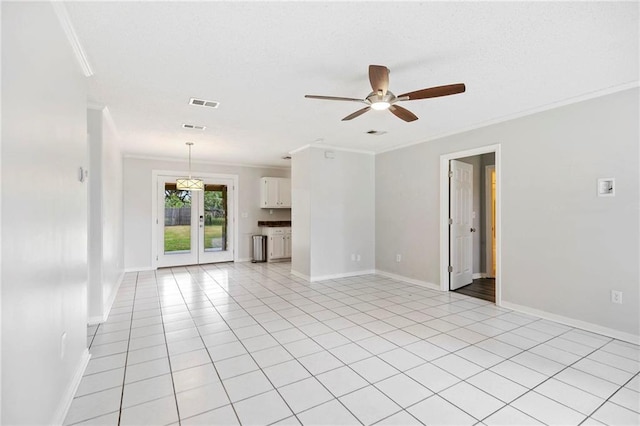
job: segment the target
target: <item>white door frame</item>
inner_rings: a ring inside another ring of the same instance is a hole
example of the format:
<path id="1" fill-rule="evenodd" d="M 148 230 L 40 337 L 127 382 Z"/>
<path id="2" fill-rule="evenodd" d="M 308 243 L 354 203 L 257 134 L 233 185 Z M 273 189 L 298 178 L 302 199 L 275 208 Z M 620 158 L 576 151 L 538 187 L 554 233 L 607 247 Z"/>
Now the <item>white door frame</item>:
<path id="1" fill-rule="evenodd" d="M 495 152 L 496 188 L 496 274 L 495 291 L 496 305 L 501 306 L 501 280 L 502 276 L 501 269 L 501 176 L 501 165 L 500 144 L 496 144 L 463 151 L 440 155 L 440 291 L 449 291 L 449 274 L 448 270 L 449 264 L 449 206 L 450 202 L 449 198 L 449 161 L 461 158 Z"/>
<path id="2" fill-rule="evenodd" d="M 152 221 L 150 224 L 152 233 L 151 265 L 153 269 L 158 269 L 158 245 L 156 227 L 158 220 L 158 210 L 157 206 L 158 200 L 157 181 L 160 176 L 181 176 L 186 175 L 185 171 L 165 170 L 152 170 L 151 188 L 152 194 Z M 233 207 L 233 214 L 231 219 L 233 222 L 233 253 L 234 263 L 238 258 L 238 234 L 238 200 L 239 182 L 238 175 L 199 172 L 195 171 L 192 175 L 203 178 L 222 179 L 229 179 L 233 181 L 234 188 Z"/>

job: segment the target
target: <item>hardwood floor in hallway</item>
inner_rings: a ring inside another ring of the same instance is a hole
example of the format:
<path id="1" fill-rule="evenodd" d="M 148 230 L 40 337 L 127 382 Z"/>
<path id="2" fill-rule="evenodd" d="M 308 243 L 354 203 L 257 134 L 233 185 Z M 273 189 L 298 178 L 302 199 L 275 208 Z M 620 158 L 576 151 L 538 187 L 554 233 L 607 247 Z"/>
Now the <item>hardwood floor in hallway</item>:
<path id="1" fill-rule="evenodd" d="M 472 297 L 477 298 L 495 303 L 495 278 L 482 278 L 478 279 L 474 279 L 472 283 L 453 291 L 466 295 Z"/>

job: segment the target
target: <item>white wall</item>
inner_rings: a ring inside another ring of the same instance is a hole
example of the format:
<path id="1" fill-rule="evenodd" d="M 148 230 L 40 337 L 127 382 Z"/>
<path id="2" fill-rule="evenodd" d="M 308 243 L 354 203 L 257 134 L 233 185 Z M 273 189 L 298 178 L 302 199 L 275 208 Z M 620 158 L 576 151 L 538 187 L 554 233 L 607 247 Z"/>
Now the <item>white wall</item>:
<path id="1" fill-rule="evenodd" d="M 304 277 L 310 277 L 311 235 L 311 193 L 311 150 L 307 149 L 292 154 L 291 182 L 292 188 L 292 252 L 291 269 Z"/>
<path id="2" fill-rule="evenodd" d="M 88 318 L 90 324 L 104 321 L 109 312 L 124 272 L 123 219 L 123 209 L 122 154 L 119 147 L 117 135 L 107 117 L 108 110 L 101 108 L 87 110 L 87 118 L 89 138 L 90 173 L 89 184 L 89 257 Z"/>
<path id="3" fill-rule="evenodd" d="M 178 161 L 124 158 L 124 228 L 125 238 L 124 261 L 126 270 L 141 270 L 151 268 L 152 250 L 152 193 L 155 189 L 155 184 L 152 184 L 152 170 L 182 171 L 188 175 L 187 151 L 185 148 L 185 159 Z M 256 222 L 267 220 L 291 220 L 291 209 L 263 209 L 259 208 L 260 198 L 260 177 L 289 177 L 291 171 L 287 169 L 229 166 L 192 162 L 192 173 L 195 177 L 200 173 L 214 173 L 239 175 L 239 186 L 236 190 L 239 209 L 239 239 L 237 246 L 239 251 L 238 260 L 250 260 L 252 256 L 252 235 L 261 233 Z M 242 217 L 242 213 L 246 213 L 246 217 Z"/>
<path id="4" fill-rule="evenodd" d="M 502 298 L 505 302 L 600 326 L 636 337 L 640 334 L 638 316 L 640 301 L 638 261 L 640 257 L 639 238 L 639 172 L 638 89 L 632 89 L 452 136 L 381 154 L 376 157 L 376 264 L 378 269 L 433 283 L 439 283 L 439 155 L 501 143 L 502 257 Z M 596 197 L 596 181 L 598 177 L 616 177 L 616 197 Z M 610 303 L 610 292 L 613 288 L 624 292 L 624 303 L 620 305 Z M 401 263 L 395 263 L 393 256 L 397 251 L 405 254 Z"/>
<path id="5" fill-rule="evenodd" d="M 50 2 L 2 2 L 2 255 L 2 416 L 0 423 L 7 425 L 25 424 L 39 425 L 60 423 L 88 356 L 86 349 L 87 267 L 87 185 L 78 181 L 78 168 L 86 165 L 86 82 Z M 66 344 L 61 344 L 62 334 L 66 332 Z"/>
<path id="6" fill-rule="evenodd" d="M 292 270 L 313 280 L 329 277 L 371 272 L 375 269 L 375 258 L 374 163 L 373 155 L 337 150 L 331 150 L 333 158 L 326 158 L 324 148 L 310 147 L 293 155 L 292 162 L 296 173 L 293 178 L 295 191 L 292 195 L 294 210 L 297 206 L 309 204 L 308 217 L 303 217 L 304 209 L 295 213 L 294 227 L 310 225 L 308 241 L 303 241 L 304 235 L 292 234 L 294 251 Z M 304 264 L 299 264 L 295 258 L 304 247 L 309 247 L 309 275 L 305 274 Z M 360 256 L 360 261 L 351 260 L 351 254 Z M 307 172 L 297 172 L 307 167 Z M 307 183 L 301 180 L 306 177 Z"/>

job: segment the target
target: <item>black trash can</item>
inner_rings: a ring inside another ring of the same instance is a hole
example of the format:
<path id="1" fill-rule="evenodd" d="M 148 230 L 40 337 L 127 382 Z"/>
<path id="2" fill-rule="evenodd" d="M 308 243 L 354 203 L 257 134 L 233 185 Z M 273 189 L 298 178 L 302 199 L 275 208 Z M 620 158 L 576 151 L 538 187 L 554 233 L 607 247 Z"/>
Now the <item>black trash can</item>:
<path id="1" fill-rule="evenodd" d="M 252 263 L 266 262 L 267 240 L 267 235 L 253 235 L 253 256 Z"/>

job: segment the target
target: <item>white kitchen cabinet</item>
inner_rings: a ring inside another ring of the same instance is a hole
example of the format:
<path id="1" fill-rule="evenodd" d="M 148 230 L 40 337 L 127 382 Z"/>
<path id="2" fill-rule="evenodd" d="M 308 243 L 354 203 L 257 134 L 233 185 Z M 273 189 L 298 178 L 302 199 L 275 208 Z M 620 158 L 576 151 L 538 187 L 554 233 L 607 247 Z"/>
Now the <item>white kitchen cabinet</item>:
<path id="1" fill-rule="evenodd" d="M 291 180 L 287 178 L 263 177 L 261 180 L 261 193 L 260 208 L 291 208 Z"/>
<path id="2" fill-rule="evenodd" d="M 284 257 L 287 258 L 291 258 L 292 254 L 292 251 L 291 228 L 285 228 L 284 249 Z"/>
<path id="3" fill-rule="evenodd" d="M 264 227 L 262 233 L 262 234 L 267 236 L 267 261 L 270 262 L 276 260 L 291 258 L 291 227 Z"/>

